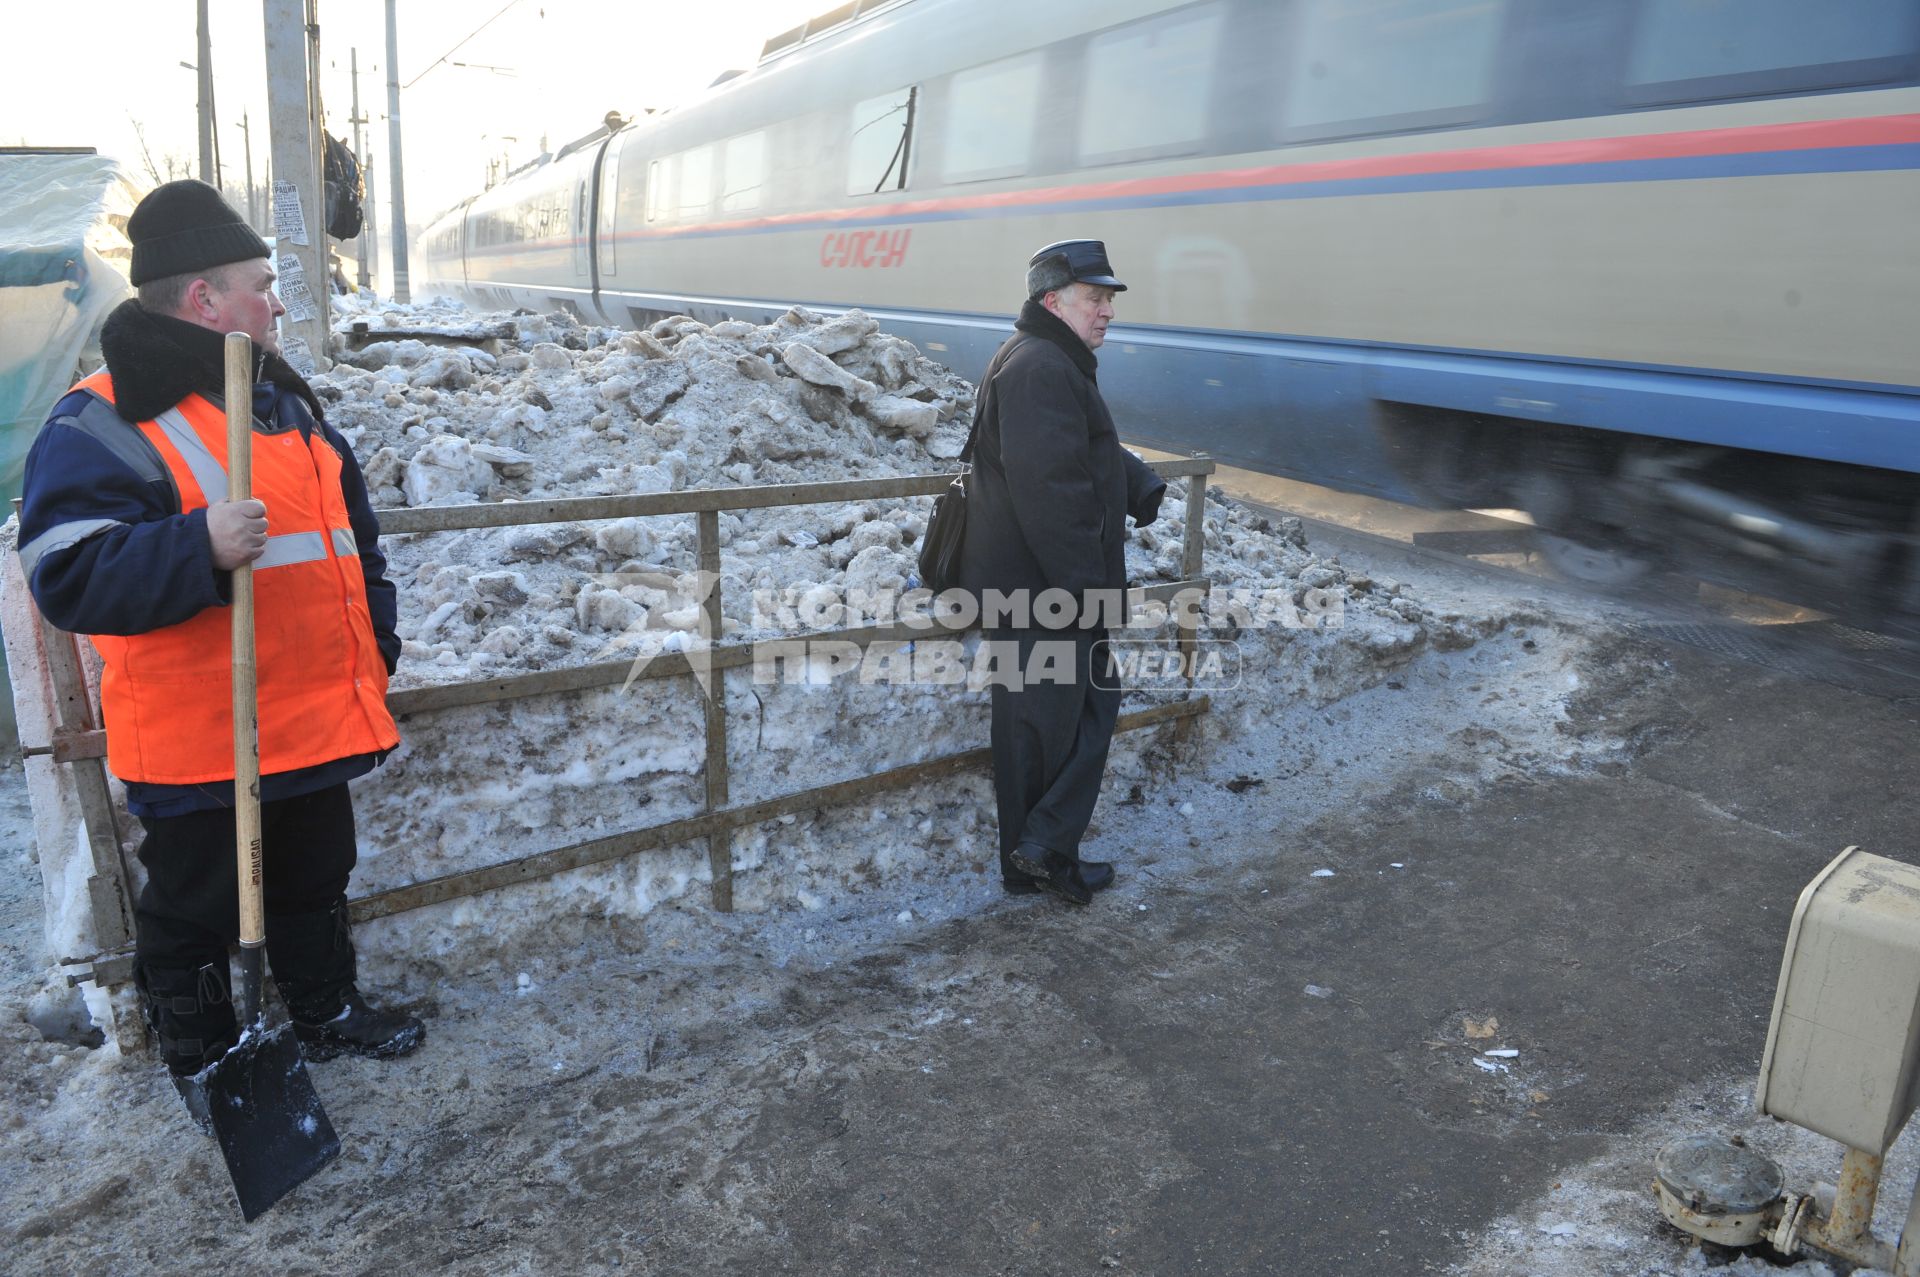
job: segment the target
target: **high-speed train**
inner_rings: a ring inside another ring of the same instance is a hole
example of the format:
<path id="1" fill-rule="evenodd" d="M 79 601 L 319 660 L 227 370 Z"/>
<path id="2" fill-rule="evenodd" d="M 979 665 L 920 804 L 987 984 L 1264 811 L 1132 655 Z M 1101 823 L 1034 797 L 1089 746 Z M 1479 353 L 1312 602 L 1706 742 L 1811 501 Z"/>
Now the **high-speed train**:
<path id="1" fill-rule="evenodd" d="M 1101 354 L 1101 385 L 1129 441 L 1398 501 L 1524 509 L 1562 545 L 1623 545 L 1637 561 L 1736 568 L 1739 579 L 1874 624 L 1920 616 L 1920 3 L 1872 0 L 861 0 L 769 41 L 758 64 L 685 106 L 586 136 L 439 217 L 417 248 L 424 287 L 490 306 L 563 307 L 595 321 L 639 327 L 669 314 L 764 321 L 796 302 L 827 311 L 858 305 L 963 374 L 978 377 L 1022 300 L 1024 265 L 1034 247 L 1069 237 L 1101 237 L 1128 288 Z"/>

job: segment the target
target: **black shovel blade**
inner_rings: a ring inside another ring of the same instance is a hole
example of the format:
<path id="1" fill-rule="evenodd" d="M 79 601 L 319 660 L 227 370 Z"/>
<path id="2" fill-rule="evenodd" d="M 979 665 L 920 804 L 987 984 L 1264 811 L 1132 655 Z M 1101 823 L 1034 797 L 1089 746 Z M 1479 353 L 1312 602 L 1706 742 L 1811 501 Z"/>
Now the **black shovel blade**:
<path id="1" fill-rule="evenodd" d="M 224 1156 L 245 1220 L 251 1222 L 337 1155 L 341 1146 L 310 1080 L 291 1027 L 283 1024 L 269 1033 L 257 1027 L 204 1074 L 209 1118 Z"/>

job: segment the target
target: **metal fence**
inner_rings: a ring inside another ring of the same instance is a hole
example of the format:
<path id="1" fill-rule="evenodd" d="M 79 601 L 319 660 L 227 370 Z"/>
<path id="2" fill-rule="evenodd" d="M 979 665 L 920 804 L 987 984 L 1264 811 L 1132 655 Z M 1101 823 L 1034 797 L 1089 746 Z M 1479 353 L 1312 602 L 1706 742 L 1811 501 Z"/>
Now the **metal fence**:
<path id="1" fill-rule="evenodd" d="M 705 722 L 704 809 L 701 813 L 368 894 L 348 903 L 354 921 L 369 920 L 625 858 L 647 850 L 704 841 L 709 855 L 712 907 L 730 912 L 733 902 L 732 836 L 742 827 L 980 768 L 991 760 L 987 748 L 969 750 L 745 804 L 731 804 L 726 715 L 728 674 L 754 662 L 756 641 L 723 642 L 719 514 L 728 511 L 937 495 L 952 481 L 950 473 L 885 479 L 703 489 L 687 491 L 379 511 L 382 534 L 403 535 L 558 522 L 695 515 L 697 571 L 713 584 L 702 601 L 700 650 L 660 654 L 639 667 L 631 658 L 517 675 L 465 681 L 391 692 L 387 704 L 396 718 L 529 697 L 559 695 L 646 679 L 701 675 Z M 104 794 L 104 735 L 73 659 L 72 638 L 44 626 L 59 703 L 55 740 L 23 751 L 74 763 L 89 828 L 89 845 L 99 883 L 94 904 L 99 936 L 127 943 L 130 911 L 124 863 L 104 831 L 114 829 Z M 1186 478 L 1187 512 L 1180 579 L 1144 589 L 1140 597 L 1168 603 L 1183 591 L 1208 591 L 1203 571 L 1205 479 L 1216 467 L 1208 457 L 1150 463 L 1163 478 Z M 926 625 L 872 625 L 781 635 L 781 642 L 840 641 L 861 645 L 925 639 L 931 629 L 955 632 L 962 627 L 936 616 Z M 1118 732 L 1173 722 L 1178 730 L 1211 706 L 1207 697 L 1188 697 L 1120 716 Z M 130 979 L 131 956 L 123 949 L 76 961 L 69 978 L 114 985 Z M 1190 615 L 1181 615 L 1179 644 L 1190 657 L 1195 639 Z"/>

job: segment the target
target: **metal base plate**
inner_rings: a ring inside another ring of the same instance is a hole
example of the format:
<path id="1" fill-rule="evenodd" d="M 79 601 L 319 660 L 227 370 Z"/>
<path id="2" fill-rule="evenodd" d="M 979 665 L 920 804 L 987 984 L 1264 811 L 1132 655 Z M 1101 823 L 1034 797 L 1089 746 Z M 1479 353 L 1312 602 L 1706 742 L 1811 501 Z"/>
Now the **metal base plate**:
<path id="1" fill-rule="evenodd" d="M 1664 1216 L 1681 1230 L 1725 1246 L 1737 1247 L 1755 1244 L 1764 1236 L 1768 1215 L 1781 1198 L 1785 1179 L 1779 1166 L 1770 1159 L 1750 1149 L 1716 1136 L 1693 1136 L 1666 1145 L 1655 1158 L 1656 1186 Z"/>

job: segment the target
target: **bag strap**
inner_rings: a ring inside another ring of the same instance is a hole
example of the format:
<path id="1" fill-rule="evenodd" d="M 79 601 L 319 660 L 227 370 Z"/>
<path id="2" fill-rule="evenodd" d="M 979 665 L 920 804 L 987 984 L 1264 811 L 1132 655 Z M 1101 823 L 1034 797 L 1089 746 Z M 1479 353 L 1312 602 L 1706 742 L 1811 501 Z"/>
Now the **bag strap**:
<path id="1" fill-rule="evenodd" d="M 964 465 L 970 465 L 979 433 L 980 418 L 976 409 L 970 429 L 969 434 L 958 459 Z"/>

